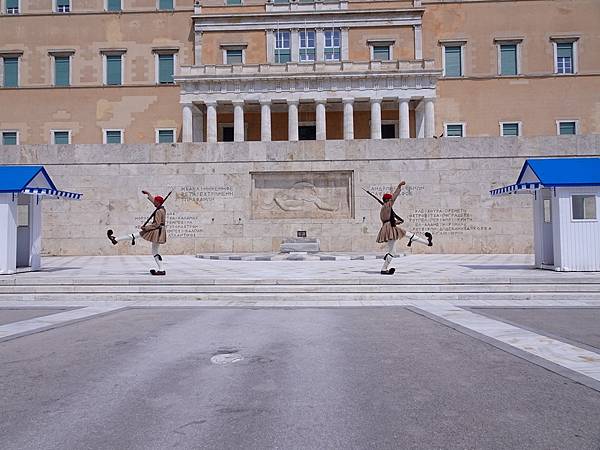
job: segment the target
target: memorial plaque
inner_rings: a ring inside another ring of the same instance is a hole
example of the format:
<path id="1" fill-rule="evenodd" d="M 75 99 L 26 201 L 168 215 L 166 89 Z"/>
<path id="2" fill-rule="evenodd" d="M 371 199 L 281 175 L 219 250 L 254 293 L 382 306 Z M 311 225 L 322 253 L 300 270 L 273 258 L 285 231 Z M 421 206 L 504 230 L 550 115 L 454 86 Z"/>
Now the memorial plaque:
<path id="1" fill-rule="evenodd" d="M 252 181 L 252 218 L 257 219 L 348 219 L 354 217 L 352 171 L 322 171 L 308 172 L 259 172 L 251 173 Z"/>

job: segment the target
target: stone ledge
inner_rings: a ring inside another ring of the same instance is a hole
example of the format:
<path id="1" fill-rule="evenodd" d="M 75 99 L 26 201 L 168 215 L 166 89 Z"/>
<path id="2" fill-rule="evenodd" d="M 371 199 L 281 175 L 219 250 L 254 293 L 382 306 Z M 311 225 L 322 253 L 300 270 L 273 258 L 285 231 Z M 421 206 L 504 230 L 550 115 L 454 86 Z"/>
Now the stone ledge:
<path id="1" fill-rule="evenodd" d="M 225 253 L 215 253 L 197 254 L 195 258 L 212 260 L 235 261 L 334 261 L 367 260 L 372 260 L 383 259 L 384 254 L 357 254 L 349 253 L 345 254 L 329 253 L 318 253 L 292 252 L 290 253 Z M 395 257 L 401 257 L 406 256 L 406 254 L 399 254 Z"/>

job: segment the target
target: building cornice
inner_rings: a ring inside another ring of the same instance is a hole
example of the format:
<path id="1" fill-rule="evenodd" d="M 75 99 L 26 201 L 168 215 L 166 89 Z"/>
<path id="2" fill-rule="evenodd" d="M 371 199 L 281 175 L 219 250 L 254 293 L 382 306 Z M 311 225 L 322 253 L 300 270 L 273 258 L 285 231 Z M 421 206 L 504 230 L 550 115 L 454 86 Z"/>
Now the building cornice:
<path id="1" fill-rule="evenodd" d="M 306 11 L 281 13 L 277 12 L 197 15 L 192 16 L 196 32 L 211 31 L 221 31 L 226 30 L 230 32 L 259 29 L 296 28 L 303 28 L 307 26 L 314 28 L 328 28 L 335 27 L 339 28 L 362 27 L 409 26 L 422 24 L 422 17 L 425 10 L 421 8 L 413 8 L 409 9 L 365 10 Z"/>

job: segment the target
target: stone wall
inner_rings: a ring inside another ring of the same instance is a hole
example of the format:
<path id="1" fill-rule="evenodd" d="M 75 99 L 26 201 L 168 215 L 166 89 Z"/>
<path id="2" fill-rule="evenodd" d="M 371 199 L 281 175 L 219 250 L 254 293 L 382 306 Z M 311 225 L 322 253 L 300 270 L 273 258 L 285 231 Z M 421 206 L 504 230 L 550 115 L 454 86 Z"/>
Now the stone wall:
<path id="1" fill-rule="evenodd" d="M 494 138 L 328 141 L 155 145 L 118 145 L 12 146 L 0 147 L 0 164 L 43 164 L 60 189 L 84 193 L 82 201 L 45 200 L 43 207 L 43 253 L 55 255 L 148 253 L 150 248 L 144 241 L 135 246 L 109 244 L 105 232 L 110 227 L 118 234 L 132 232 L 153 210 L 140 191 L 144 189 L 156 194 L 173 193 L 167 204 L 169 241 L 163 253 L 230 252 L 254 252 L 278 250 L 282 238 L 296 237 L 297 231 L 306 231 L 308 237 L 319 238 L 324 251 L 379 251 L 382 247 L 374 242 L 380 225 L 378 204 L 361 189 L 366 188 L 379 195 L 393 189 L 402 178 L 407 182 L 395 209 L 406 220 L 405 228 L 420 232 L 429 230 L 434 234 L 436 246 L 431 249 L 413 245 L 412 252 L 469 253 L 527 253 L 532 251 L 532 198 L 527 195 L 491 198 L 488 190 L 515 182 L 525 158 L 560 156 L 600 156 L 600 134 L 574 137 Z"/>

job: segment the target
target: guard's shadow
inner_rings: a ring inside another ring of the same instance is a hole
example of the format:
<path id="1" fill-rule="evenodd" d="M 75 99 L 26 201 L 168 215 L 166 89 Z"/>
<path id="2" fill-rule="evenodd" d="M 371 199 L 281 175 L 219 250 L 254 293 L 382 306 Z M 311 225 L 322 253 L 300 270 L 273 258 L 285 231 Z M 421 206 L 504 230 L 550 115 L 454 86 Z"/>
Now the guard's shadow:
<path id="1" fill-rule="evenodd" d="M 460 265 L 463 267 L 474 270 L 499 270 L 497 269 L 504 270 L 527 270 L 531 269 L 532 270 L 537 269 L 532 265 L 520 265 L 516 264 L 496 265 L 474 264 L 472 265 Z"/>

